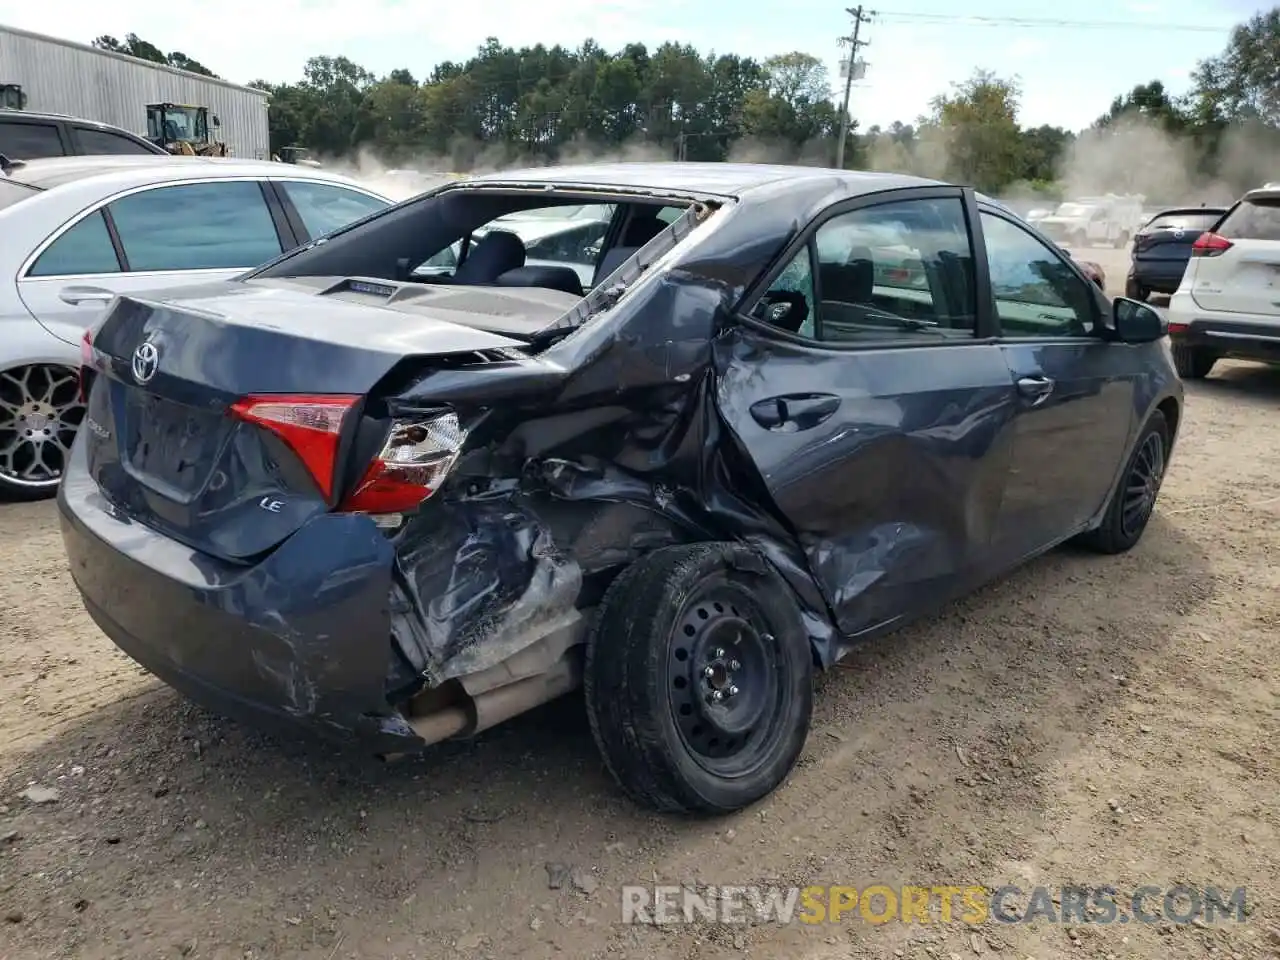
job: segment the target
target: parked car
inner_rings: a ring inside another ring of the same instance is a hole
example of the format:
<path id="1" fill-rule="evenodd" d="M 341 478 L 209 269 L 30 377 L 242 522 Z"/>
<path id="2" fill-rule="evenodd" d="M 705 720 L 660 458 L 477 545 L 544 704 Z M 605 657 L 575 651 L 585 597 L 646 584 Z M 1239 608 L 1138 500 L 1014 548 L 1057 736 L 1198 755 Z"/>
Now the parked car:
<path id="1" fill-rule="evenodd" d="M 56 114 L 0 109 L 0 156 L 8 161 L 84 155 L 166 155 L 162 148 L 124 129 L 105 123 Z"/>
<path id="2" fill-rule="evenodd" d="M 1173 354 L 1179 374 L 1186 379 L 1207 377 L 1218 359 L 1229 357 L 1280 363 L 1280 294 L 1276 291 L 1280 276 L 1280 185 L 1269 185 L 1249 192 L 1232 206 L 1213 229 L 1200 234 L 1193 243 L 1186 269 L 1168 307 L 1168 318 Z"/>
<path id="3" fill-rule="evenodd" d="M 391 203 L 345 177 L 267 162 L 147 155 L 32 160 L 0 181 L 0 333 L 0 497 L 38 498 L 51 496 L 60 480 L 66 455 L 83 412 L 76 386 L 81 334 L 115 294 L 231 277 L 301 244 Z"/>
<path id="4" fill-rule="evenodd" d="M 1132 264 L 1126 279 L 1126 296 L 1144 302 L 1152 292 L 1173 294 L 1180 284 L 1195 241 L 1205 232 L 1211 230 L 1226 212 L 1226 208 L 1201 206 L 1164 210 L 1149 219 L 1135 236 L 1131 253 Z"/>
<path id="5" fill-rule="evenodd" d="M 84 338 L 88 412 L 58 496 L 69 567 L 90 615 L 123 651 L 190 698 L 253 723 L 307 728 L 393 755 L 485 729 L 583 684 L 590 724 L 609 770 L 635 800 L 665 810 L 735 811 L 783 782 L 802 749 L 811 717 L 813 670 L 830 667 L 861 640 L 900 625 L 1072 537 L 1108 554 L 1132 548 L 1150 518 L 1181 419 L 1182 394 L 1156 310 L 1126 299 L 1109 302 L 1073 262 L 1014 216 L 969 189 L 906 176 L 756 165 L 677 163 L 545 168 L 463 180 L 402 203 L 236 279 L 120 298 Z M 607 203 L 611 221 L 585 290 L 572 266 L 525 266 L 524 245 L 513 232 L 482 227 L 521 211 Z M 926 264 L 927 287 L 877 285 L 877 247 L 900 266 L 906 248 Z M 461 240 L 465 254 L 452 274 L 411 281 L 415 267 Z"/>

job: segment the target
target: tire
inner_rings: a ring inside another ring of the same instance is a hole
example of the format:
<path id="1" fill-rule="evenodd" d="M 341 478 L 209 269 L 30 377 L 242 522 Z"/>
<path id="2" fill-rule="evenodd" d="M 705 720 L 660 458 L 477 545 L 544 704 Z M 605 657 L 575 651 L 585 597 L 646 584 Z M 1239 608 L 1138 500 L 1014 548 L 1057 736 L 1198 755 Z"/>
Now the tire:
<path id="1" fill-rule="evenodd" d="M 1125 296 L 1140 302 L 1146 302 L 1150 294 L 1150 290 L 1144 287 L 1131 277 L 1126 280 Z"/>
<path id="2" fill-rule="evenodd" d="M 592 733 L 610 773 L 633 802 L 665 812 L 724 814 L 745 808 L 772 792 L 790 774 L 806 741 L 813 707 L 813 656 L 798 606 L 785 583 L 762 558 L 745 546 L 710 543 L 659 549 L 637 560 L 614 581 L 603 599 L 586 646 L 584 692 Z"/>
<path id="3" fill-rule="evenodd" d="M 73 368 L 54 364 L 34 364 L 0 371 L 0 500 L 31 501 L 50 498 L 56 493 L 71 445 L 85 410 L 79 399 L 78 371 Z"/>
<path id="4" fill-rule="evenodd" d="M 1180 377 L 1185 380 L 1192 379 L 1202 379 L 1210 373 L 1218 358 L 1204 349 L 1183 343 L 1174 342 L 1171 346 L 1175 368 Z"/>
<path id="5" fill-rule="evenodd" d="M 1081 545 L 1100 553 L 1115 554 L 1126 552 L 1139 542 L 1154 509 L 1167 464 L 1171 438 L 1168 425 L 1163 413 L 1155 411 L 1141 432 L 1100 525 L 1079 538 Z"/>
<path id="6" fill-rule="evenodd" d="M 1121 231 L 1117 237 L 1115 244 L 1115 249 L 1123 249 L 1129 242 L 1129 236 L 1127 232 Z"/>

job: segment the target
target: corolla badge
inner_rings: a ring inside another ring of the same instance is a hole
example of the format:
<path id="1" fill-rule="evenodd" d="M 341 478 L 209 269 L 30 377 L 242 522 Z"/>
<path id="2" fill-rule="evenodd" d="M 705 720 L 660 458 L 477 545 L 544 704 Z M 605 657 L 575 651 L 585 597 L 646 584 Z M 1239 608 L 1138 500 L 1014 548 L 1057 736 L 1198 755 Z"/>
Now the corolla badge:
<path id="1" fill-rule="evenodd" d="M 140 384 L 144 384 L 150 381 L 158 371 L 159 351 L 155 344 L 150 341 L 145 341 L 136 348 L 132 357 L 131 368 L 134 379 Z"/>

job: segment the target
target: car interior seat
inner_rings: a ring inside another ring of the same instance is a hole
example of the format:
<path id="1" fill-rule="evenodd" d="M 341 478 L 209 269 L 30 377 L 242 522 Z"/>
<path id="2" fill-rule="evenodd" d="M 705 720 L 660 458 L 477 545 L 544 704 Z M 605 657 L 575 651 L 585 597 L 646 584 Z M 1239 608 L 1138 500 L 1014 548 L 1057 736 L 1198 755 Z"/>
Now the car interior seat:
<path id="1" fill-rule="evenodd" d="M 643 213 L 634 215 L 625 229 L 618 245 L 609 249 L 602 258 L 593 276 L 593 286 L 597 285 L 646 244 L 656 237 L 667 225 L 654 214 Z"/>
<path id="2" fill-rule="evenodd" d="M 852 246 L 843 263 L 819 263 L 819 281 L 823 301 L 831 301 L 851 305 L 870 306 L 874 290 L 874 264 L 869 247 Z"/>
<path id="3" fill-rule="evenodd" d="M 463 262 L 458 266 L 449 282 L 454 284 L 475 285 L 485 285 L 494 283 L 500 275 L 524 266 L 526 255 L 525 245 L 516 234 L 505 231 L 494 230 L 488 233 L 472 248 Z"/>

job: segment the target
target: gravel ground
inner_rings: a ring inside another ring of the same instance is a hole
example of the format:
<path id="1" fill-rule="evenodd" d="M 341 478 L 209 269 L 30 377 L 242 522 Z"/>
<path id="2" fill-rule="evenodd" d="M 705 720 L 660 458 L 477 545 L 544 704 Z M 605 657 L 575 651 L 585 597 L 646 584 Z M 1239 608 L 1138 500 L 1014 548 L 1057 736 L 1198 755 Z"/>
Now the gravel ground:
<path id="1" fill-rule="evenodd" d="M 81 611 L 65 566 L 51 504 L 0 505 L 0 541 L 9 547 L 0 604 L 0 958 L 358 958 L 463 957 L 856 958 L 1057 957 L 1262 958 L 1280 955 L 1280 800 L 1275 789 L 1280 766 L 1280 497 L 1273 480 L 1280 472 L 1280 371 L 1226 363 L 1206 382 L 1190 386 L 1185 426 L 1157 512 L 1140 547 L 1117 559 L 1060 549 L 932 619 L 867 646 L 821 682 L 813 734 L 793 779 L 760 806 L 727 820 L 694 822 L 646 815 L 619 797 L 598 760 L 576 697 L 419 760 L 388 766 L 267 739 L 189 706 L 116 652 Z M 624 926 L 620 921 L 620 886 L 657 882 L 1051 885 L 1248 887 L 1248 921 L 1209 925 L 871 924 L 857 918 L 826 926 Z M 547 864 L 573 868 L 568 881 L 552 889 Z"/>

